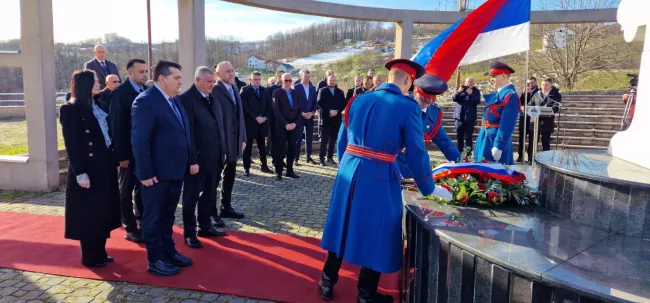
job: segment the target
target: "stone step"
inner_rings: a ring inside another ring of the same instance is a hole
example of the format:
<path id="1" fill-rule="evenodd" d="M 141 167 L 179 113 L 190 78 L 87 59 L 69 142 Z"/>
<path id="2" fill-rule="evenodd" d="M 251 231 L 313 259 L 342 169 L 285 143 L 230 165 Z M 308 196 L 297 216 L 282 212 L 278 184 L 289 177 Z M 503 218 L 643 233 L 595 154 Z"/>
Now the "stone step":
<path id="1" fill-rule="evenodd" d="M 560 136 L 581 137 L 592 138 L 610 138 L 619 131 L 613 130 L 598 130 L 593 128 L 591 129 L 560 129 L 559 132 Z M 455 134 L 456 130 L 455 126 L 451 125 L 444 125 L 443 128 L 449 135 Z M 475 129 L 475 134 L 477 134 L 481 127 L 476 126 Z M 516 128 L 515 132 L 518 132 L 518 128 Z"/>
<path id="2" fill-rule="evenodd" d="M 563 136 L 559 136 L 559 142 L 557 143 L 564 144 L 576 145 L 587 146 L 608 146 L 612 138 L 588 137 L 577 137 Z M 513 144 L 518 147 L 519 134 L 515 133 L 512 138 Z M 456 143 L 456 134 L 448 134 L 448 135 L 453 142 Z M 551 138 L 552 145 L 556 143 L 556 136 L 555 132 Z M 476 141 L 477 137 L 476 132 L 473 137 L 475 139 L 472 141 Z M 538 142 L 541 147 L 541 137 Z"/>
<path id="3" fill-rule="evenodd" d="M 560 113 L 555 115 L 565 115 L 601 115 L 605 114 L 610 115 L 617 115 L 621 117 L 623 116 L 625 108 L 622 106 L 618 107 L 563 107 Z M 453 107 L 443 107 L 443 117 L 453 117 Z M 485 110 L 483 106 L 477 108 L 477 113 L 480 118 Z"/>

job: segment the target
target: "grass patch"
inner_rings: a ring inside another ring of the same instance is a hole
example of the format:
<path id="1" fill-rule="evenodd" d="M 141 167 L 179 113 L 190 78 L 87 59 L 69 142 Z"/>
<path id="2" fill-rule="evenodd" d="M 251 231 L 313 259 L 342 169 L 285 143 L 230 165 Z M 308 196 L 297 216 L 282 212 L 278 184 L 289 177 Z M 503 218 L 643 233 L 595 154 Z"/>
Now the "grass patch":
<path id="1" fill-rule="evenodd" d="M 0 120 L 0 155 L 19 155 L 28 153 L 27 124 L 26 119 L 11 119 L 9 120 Z M 61 126 L 57 119 L 56 125 L 57 129 L 58 149 L 64 149 L 63 136 L 62 137 Z"/>
<path id="2" fill-rule="evenodd" d="M 9 201 L 24 197 L 34 197 L 41 196 L 47 194 L 47 192 L 33 192 L 21 190 L 0 190 L 0 201 Z"/>

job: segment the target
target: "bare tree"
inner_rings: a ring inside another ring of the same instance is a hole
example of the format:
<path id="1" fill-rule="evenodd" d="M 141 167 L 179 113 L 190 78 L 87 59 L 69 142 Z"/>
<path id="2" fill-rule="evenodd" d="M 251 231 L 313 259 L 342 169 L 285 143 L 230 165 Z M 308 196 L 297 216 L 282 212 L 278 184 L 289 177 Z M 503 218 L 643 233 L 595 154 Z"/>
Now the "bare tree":
<path id="1" fill-rule="evenodd" d="M 619 25 L 599 23 L 583 23 L 581 24 L 560 24 L 538 25 L 533 26 L 531 30 L 531 37 L 533 41 L 542 41 L 543 46 L 541 51 L 532 54 L 530 69 L 536 74 L 555 77 L 568 89 L 572 89 L 579 80 L 581 75 L 595 71 L 613 72 L 617 70 L 629 68 L 630 63 L 635 56 L 640 56 L 637 49 L 640 45 L 629 45 L 624 42 Z M 594 9 L 615 7 L 619 1 L 613 0 L 597 0 L 593 1 L 575 0 L 547 0 L 542 3 L 542 7 L 546 10 L 561 10 Z"/>

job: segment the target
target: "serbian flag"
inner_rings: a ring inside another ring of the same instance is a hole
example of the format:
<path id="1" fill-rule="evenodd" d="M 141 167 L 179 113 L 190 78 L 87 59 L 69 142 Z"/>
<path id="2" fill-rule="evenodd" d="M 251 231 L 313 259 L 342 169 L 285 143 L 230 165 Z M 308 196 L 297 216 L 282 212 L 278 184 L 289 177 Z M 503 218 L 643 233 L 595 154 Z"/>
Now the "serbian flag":
<path id="1" fill-rule="evenodd" d="M 482 176 L 492 179 L 497 179 L 506 184 L 515 184 L 523 182 L 526 178 L 525 175 L 518 172 L 510 168 L 508 169 L 501 164 L 497 163 L 493 164 L 485 163 L 473 163 L 470 162 L 466 163 L 446 163 L 433 168 L 432 173 L 435 181 L 443 178 L 454 177 L 464 174 L 474 174 Z"/>
<path id="2" fill-rule="evenodd" d="M 426 73 L 438 76 L 448 82 L 458 66 L 470 64 L 524 51 L 529 50 L 530 14 L 531 0 L 489 0 L 463 18 L 452 25 L 427 44 L 410 59 L 425 67 Z"/>

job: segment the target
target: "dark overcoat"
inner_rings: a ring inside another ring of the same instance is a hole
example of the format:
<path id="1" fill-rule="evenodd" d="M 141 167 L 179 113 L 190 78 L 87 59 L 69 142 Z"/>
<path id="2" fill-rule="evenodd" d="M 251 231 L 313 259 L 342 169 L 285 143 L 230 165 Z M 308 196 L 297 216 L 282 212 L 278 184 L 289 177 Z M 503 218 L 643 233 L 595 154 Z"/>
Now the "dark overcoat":
<path id="1" fill-rule="evenodd" d="M 270 102 L 267 100 L 268 94 L 263 86 L 259 86 L 259 96 L 256 95 L 254 87 L 250 85 L 249 86 L 245 86 L 241 89 L 240 96 L 242 103 L 244 114 L 244 118 L 247 138 L 257 138 L 260 133 L 263 136 L 268 136 L 269 114 L 273 110 L 269 110 Z M 256 120 L 257 117 L 264 117 L 268 120 L 259 125 Z"/>
<path id="2" fill-rule="evenodd" d="M 541 89 L 536 91 L 532 96 L 530 100 L 530 105 L 532 106 L 539 105 L 543 107 L 551 107 L 554 113 L 558 113 L 562 101 L 562 97 L 559 91 L 556 87 L 552 87 L 549 93 L 546 95 L 543 94 Z M 553 133 L 555 128 L 554 120 L 555 116 L 549 116 L 539 117 L 539 133 Z M 532 133 L 534 129 L 534 124 L 532 120 L 527 130 Z"/>
<path id="3" fill-rule="evenodd" d="M 60 121 L 69 162 L 66 188 L 65 215 L 65 238 L 76 240 L 92 240 L 108 238 L 112 230 L 121 227 L 117 167 L 117 162 L 112 147 L 107 147 L 100 126 L 91 109 L 70 101 L 60 108 Z M 88 174 L 90 182 L 90 188 L 84 189 L 77 184 L 76 175 Z"/>

